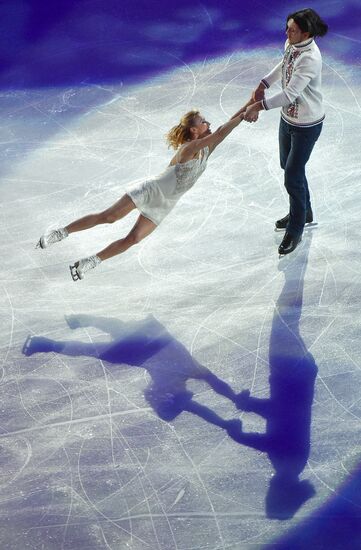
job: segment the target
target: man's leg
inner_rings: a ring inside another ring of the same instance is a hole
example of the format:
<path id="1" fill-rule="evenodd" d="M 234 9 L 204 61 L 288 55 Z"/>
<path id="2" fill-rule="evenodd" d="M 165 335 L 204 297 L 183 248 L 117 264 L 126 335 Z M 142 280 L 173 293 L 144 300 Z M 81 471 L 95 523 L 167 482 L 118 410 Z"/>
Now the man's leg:
<path id="1" fill-rule="evenodd" d="M 306 164 L 309 159 L 314 146 L 320 134 L 322 128 L 322 124 L 309 128 L 302 128 L 294 127 L 291 131 L 291 147 L 285 167 L 285 186 L 290 198 L 290 217 L 286 228 L 288 233 L 293 237 L 298 237 L 302 234 L 306 219 L 307 208 L 310 207 L 309 196 L 308 183 L 306 178 L 305 169 Z"/>
<path id="2" fill-rule="evenodd" d="M 281 118 L 279 126 L 279 149 L 280 167 L 284 170 L 287 162 L 288 156 L 290 152 L 291 148 L 291 137 L 289 125 Z"/>

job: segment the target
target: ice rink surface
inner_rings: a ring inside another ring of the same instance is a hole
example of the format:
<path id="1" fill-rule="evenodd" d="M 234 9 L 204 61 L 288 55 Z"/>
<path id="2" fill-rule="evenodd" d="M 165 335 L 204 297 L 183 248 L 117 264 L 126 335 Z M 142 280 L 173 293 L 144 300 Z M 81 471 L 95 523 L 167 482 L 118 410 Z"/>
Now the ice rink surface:
<path id="1" fill-rule="evenodd" d="M 1 549 L 243 550 L 267 548 L 361 549 L 360 417 L 361 413 L 360 164 L 361 110 L 359 68 L 324 57 L 324 96 L 327 115 L 322 134 L 307 167 L 316 224 L 306 229 L 302 243 L 291 256 L 278 259 L 277 248 L 283 234 L 274 232 L 274 220 L 286 214 L 288 206 L 278 159 L 278 110 L 262 113 L 256 125 L 242 123 L 211 156 L 205 174 L 152 235 L 130 251 L 99 266 L 81 282 L 71 281 L 68 264 L 95 252 L 126 233 L 136 219 L 136 212 L 118 223 L 75 235 L 45 251 L 34 249 L 37 239 L 47 229 L 62 226 L 87 213 L 102 210 L 120 198 L 129 182 L 159 174 L 172 158 L 163 136 L 189 108 L 198 107 L 214 129 L 245 103 L 256 83 L 278 60 L 282 50 L 266 48 L 183 66 L 139 85 L 92 85 L 2 92 L 1 189 L 1 419 L 0 426 L 1 520 Z"/>

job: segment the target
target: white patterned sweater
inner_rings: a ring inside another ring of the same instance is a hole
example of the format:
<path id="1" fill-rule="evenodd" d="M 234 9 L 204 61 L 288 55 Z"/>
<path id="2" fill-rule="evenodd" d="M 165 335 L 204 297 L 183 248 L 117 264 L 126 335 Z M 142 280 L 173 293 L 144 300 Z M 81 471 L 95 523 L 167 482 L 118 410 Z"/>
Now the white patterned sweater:
<path id="1" fill-rule="evenodd" d="M 262 103 L 265 110 L 282 107 L 281 116 L 288 124 L 305 127 L 312 126 L 320 123 L 325 117 L 322 99 L 321 86 L 322 59 L 320 51 L 313 38 L 311 38 L 303 42 L 291 46 L 286 40 L 284 58 L 261 81 L 267 88 L 281 79 L 282 91 L 264 99 Z"/>

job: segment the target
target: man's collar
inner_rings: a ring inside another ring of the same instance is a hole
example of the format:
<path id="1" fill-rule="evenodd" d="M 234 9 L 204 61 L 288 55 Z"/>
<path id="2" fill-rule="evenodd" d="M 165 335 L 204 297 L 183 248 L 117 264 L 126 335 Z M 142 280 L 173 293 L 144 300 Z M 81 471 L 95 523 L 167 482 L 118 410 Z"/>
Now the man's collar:
<path id="1" fill-rule="evenodd" d="M 311 37 L 306 40 L 302 42 L 295 44 L 291 45 L 295 48 L 298 49 L 303 48 L 309 45 L 313 42 L 314 38 L 312 37 Z"/>

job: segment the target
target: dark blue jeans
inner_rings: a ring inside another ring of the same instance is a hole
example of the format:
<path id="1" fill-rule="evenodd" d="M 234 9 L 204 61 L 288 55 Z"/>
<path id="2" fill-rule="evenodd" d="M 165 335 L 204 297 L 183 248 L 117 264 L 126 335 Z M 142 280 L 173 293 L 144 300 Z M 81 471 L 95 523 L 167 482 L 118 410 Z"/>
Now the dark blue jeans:
<path id="1" fill-rule="evenodd" d="M 289 214 L 289 221 L 286 229 L 293 237 L 297 237 L 302 234 L 306 219 L 306 211 L 311 208 L 310 199 L 310 195 L 305 170 L 306 163 L 309 159 L 314 146 L 321 132 L 323 124 L 322 122 L 312 127 L 303 127 L 293 126 L 287 123 L 281 118 L 279 130 L 279 139 L 280 161 L 281 167 L 284 171 L 284 183 L 289 196 L 290 207 Z"/>

